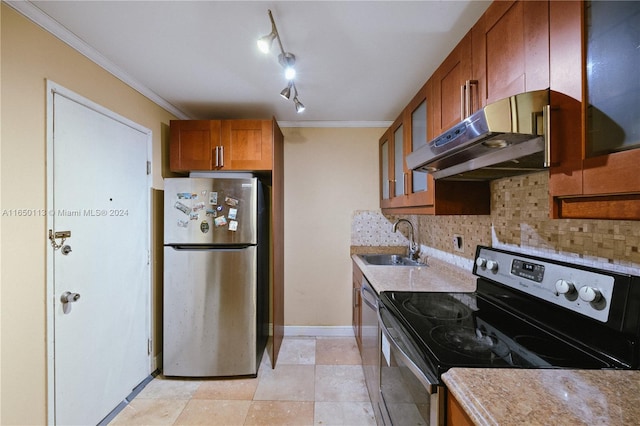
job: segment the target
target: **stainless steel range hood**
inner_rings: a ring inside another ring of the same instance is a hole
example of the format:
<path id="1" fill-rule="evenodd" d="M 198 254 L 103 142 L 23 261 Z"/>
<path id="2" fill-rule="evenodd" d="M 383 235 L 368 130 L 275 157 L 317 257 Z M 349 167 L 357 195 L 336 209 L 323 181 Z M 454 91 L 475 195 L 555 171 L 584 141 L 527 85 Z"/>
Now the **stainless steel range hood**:
<path id="1" fill-rule="evenodd" d="M 549 89 L 537 91 L 527 92 L 497 101 L 486 106 L 406 157 L 406 163 L 410 169 L 429 172 L 435 179 L 458 180 L 488 180 L 534 172 L 547 168 L 548 142 L 546 133 L 549 105 Z"/>

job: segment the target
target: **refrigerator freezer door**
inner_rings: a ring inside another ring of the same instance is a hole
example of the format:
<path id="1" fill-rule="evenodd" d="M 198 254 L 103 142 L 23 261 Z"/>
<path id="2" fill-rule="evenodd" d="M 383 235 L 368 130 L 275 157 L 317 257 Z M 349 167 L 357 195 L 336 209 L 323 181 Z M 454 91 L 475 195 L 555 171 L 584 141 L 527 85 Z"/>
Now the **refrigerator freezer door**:
<path id="1" fill-rule="evenodd" d="M 164 244 L 256 244 L 257 237 L 258 178 L 244 179 L 192 178 L 170 178 L 164 180 Z"/>
<path id="2" fill-rule="evenodd" d="M 202 377 L 245 375 L 257 375 L 256 342 L 257 325 L 256 302 L 257 295 L 256 268 L 257 247 L 251 246 L 243 249 L 215 250 L 210 249 L 182 250 L 172 247 L 164 247 L 165 272 L 164 277 L 163 374 L 167 376 Z"/>

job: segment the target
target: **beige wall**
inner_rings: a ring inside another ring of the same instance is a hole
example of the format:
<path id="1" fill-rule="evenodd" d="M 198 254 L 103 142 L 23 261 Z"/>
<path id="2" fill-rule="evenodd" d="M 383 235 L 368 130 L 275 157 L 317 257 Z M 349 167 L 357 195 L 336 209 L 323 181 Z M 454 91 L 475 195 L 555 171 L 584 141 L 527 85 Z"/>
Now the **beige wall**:
<path id="1" fill-rule="evenodd" d="M 351 324 L 351 266 L 350 253 L 351 215 L 354 210 L 378 208 L 378 156 L 377 141 L 385 129 L 372 128 L 364 129 L 342 128 L 284 128 L 283 132 L 285 137 L 284 153 L 285 161 L 285 326 L 347 326 Z"/>
<path id="2" fill-rule="evenodd" d="M 172 116 L 168 113 L 48 33 L 31 23 L 6 5 L 2 3 L 1 20 L 1 138 L 0 147 L 1 209 L 46 209 L 46 195 L 46 78 L 51 80 L 153 131 L 153 186 L 162 189 L 161 172 L 161 142 Z M 46 314 L 45 305 L 46 283 L 46 252 L 48 248 L 45 217 L 17 217 L 3 216 L 1 220 L 1 346 L 1 424 L 46 424 Z"/>

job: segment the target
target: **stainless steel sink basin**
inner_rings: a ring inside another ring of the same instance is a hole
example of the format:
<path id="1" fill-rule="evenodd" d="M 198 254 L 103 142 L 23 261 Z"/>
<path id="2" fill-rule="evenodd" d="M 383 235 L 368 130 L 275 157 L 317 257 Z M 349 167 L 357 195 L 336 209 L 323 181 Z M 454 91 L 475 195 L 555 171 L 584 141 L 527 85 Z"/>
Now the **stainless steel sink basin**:
<path id="1" fill-rule="evenodd" d="M 361 254 L 363 255 L 358 255 L 363 262 L 369 265 L 397 266 L 426 266 L 426 264 L 413 260 L 408 257 L 400 255 L 394 254 Z"/>

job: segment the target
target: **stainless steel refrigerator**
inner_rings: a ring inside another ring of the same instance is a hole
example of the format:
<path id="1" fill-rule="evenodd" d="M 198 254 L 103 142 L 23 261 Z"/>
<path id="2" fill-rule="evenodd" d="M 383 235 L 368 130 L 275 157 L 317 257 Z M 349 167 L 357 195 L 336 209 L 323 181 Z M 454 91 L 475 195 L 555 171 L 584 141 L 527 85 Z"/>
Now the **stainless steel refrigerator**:
<path id="1" fill-rule="evenodd" d="M 268 310 L 266 304 L 268 292 L 268 211 L 260 182 L 256 177 L 231 179 L 213 178 L 165 178 L 164 207 L 164 275 L 163 306 L 163 374 L 167 376 L 197 377 L 256 376 L 268 334 Z"/>

